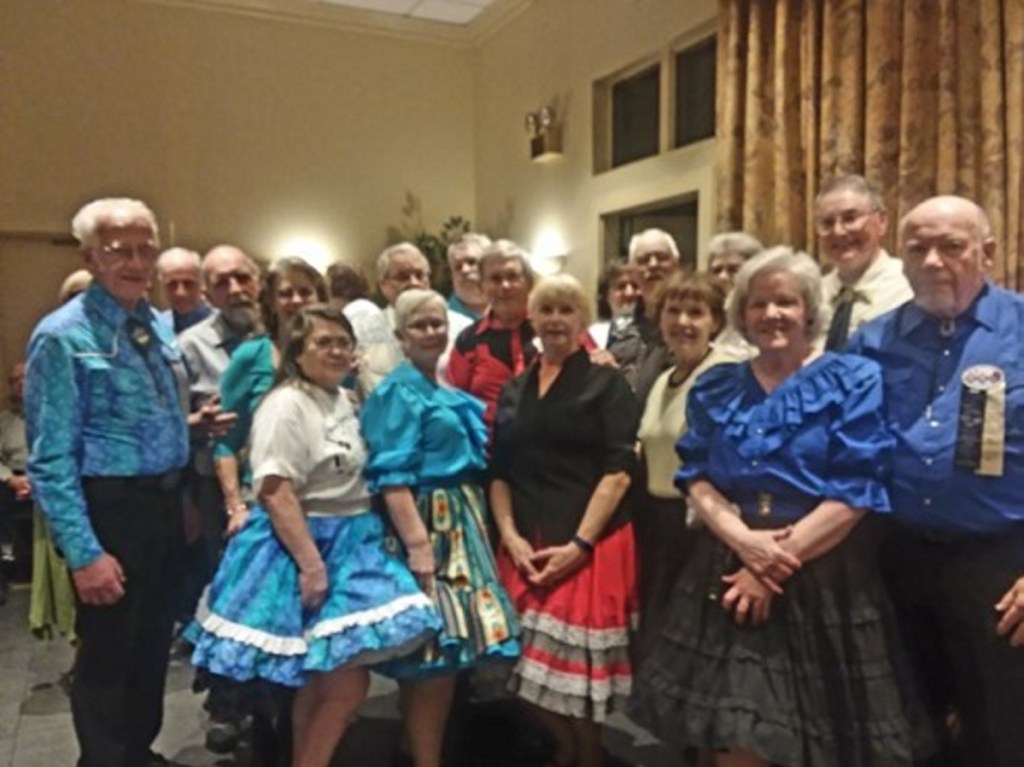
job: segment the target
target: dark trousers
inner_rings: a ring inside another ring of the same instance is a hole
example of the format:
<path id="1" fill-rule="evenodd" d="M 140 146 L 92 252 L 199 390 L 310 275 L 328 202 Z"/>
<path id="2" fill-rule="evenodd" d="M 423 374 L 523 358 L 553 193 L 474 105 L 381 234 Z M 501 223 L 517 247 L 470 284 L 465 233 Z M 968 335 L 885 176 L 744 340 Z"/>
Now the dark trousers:
<path id="1" fill-rule="evenodd" d="M 999 616 L 993 607 L 1024 571 L 1024 529 L 988 538 L 966 537 L 946 540 L 930 539 L 904 529 L 895 529 L 883 548 L 883 568 L 906 642 L 930 710 L 946 737 L 942 753 L 932 764 L 947 767 L 1024 767 L 1024 649 L 1011 647 L 1007 638 L 995 634 Z M 962 735 L 953 738 L 942 724 L 950 711 L 957 713 L 962 725 Z"/>
<path id="2" fill-rule="evenodd" d="M 32 531 L 32 514 L 33 504 L 30 499 L 22 500 L 17 499 L 13 491 L 5 484 L 0 484 L 0 542 L 9 541 L 13 559 L 11 571 L 19 580 L 27 580 L 31 575 Z"/>
<path id="3" fill-rule="evenodd" d="M 223 547 L 227 520 L 222 492 L 217 478 L 192 474 L 187 490 L 187 502 L 194 506 L 198 515 L 198 537 L 185 547 L 182 558 L 182 577 L 177 600 L 176 619 L 185 624 L 193 617 L 201 594 L 212 579 L 218 565 Z"/>
<path id="4" fill-rule="evenodd" d="M 139 767 L 147 762 L 147 754 L 162 725 L 163 699 L 173 621 L 173 602 L 181 540 L 181 512 L 177 489 L 146 485 L 129 480 L 85 479 L 85 493 L 90 520 L 103 548 L 120 562 L 125 576 L 125 595 L 116 605 L 104 606 L 77 605 L 76 629 L 79 641 L 71 699 L 72 715 L 81 753 L 77 767 Z"/>

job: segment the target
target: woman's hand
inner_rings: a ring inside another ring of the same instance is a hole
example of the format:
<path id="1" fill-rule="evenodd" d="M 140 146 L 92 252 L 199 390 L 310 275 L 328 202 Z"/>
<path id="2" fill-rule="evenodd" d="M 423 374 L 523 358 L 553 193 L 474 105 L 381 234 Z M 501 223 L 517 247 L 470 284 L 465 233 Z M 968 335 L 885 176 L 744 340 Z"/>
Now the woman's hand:
<path id="1" fill-rule="evenodd" d="M 299 580 L 301 604 L 308 610 L 314 610 L 322 604 L 326 596 L 328 585 L 328 580 L 324 564 L 322 562 L 307 569 L 300 568 Z"/>
<path id="2" fill-rule="evenodd" d="M 800 568 L 801 562 L 797 557 L 785 549 L 781 544 L 792 532 L 792 525 L 784 528 L 772 530 L 746 530 L 737 542 L 736 553 L 751 572 L 777 593 L 781 593 L 780 584 Z"/>
<path id="3" fill-rule="evenodd" d="M 734 573 L 722 576 L 722 580 L 730 586 L 720 601 L 724 610 L 732 614 L 736 624 L 742 626 L 748 623 L 754 627 L 768 621 L 772 601 L 774 594 L 773 590 L 755 576 L 746 568 L 742 568 Z"/>
<path id="4" fill-rule="evenodd" d="M 535 552 L 527 540 L 517 533 L 510 533 L 502 538 L 502 543 L 517 570 L 532 583 L 538 572 L 531 559 Z"/>
<path id="5" fill-rule="evenodd" d="M 434 593 L 435 562 L 433 548 L 429 541 L 423 541 L 408 548 L 408 565 L 424 593 L 432 597 Z"/>
<path id="6" fill-rule="evenodd" d="M 589 557 L 576 543 L 571 542 L 558 546 L 551 546 L 534 552 L 530 559 L 531 565 L 535 568 L 540 568 L 535 575 L 528 578 L 532 584 L 538 586 L 550 586 L 567 577 L 586 564 Z"/>
<path id="7" fill-rule="evenodd" d="M 228 511 L 227 525 L 224 536 L 229 538 L 233 536 L 242 529 L 250 515 L 250 509 L 244 503 Z"/>

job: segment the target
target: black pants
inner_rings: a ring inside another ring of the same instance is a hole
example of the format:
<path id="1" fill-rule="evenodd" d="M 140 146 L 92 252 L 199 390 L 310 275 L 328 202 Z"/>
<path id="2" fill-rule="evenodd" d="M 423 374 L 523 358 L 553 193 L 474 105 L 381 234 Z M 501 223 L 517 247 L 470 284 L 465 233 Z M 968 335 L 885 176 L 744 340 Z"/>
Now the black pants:
<path id="1" fill-rule="evenodd" d="M 883 568 L 910 655 L 914 661 L 927 704 L 940 727 L 947 711 L 956 711 L 962 723 L 962 738 L 948 738 L 935 765 L 966 767 L 1024 767 L 1024 651 L 995 633 L 999 615 L 993 607 L 1024 571 L 1024 529 L 989 538 L 965 537 L 946 541 L 932 540 L 904 529 L 896 529 L 883 547 Z"/>
<path id="2" fill-rule="evenodd" d="M 27 580 L 31 578 L 32 532 L 32 514 L 33 504 L 30 499 L 24 500 L 17 499 L 13 491 L 5 484 L 0 484 L 0 542 L 9 541 L 13 558 L 11 573 L 19 580 Z"/>
<path id="3" fill-rule="evenodd" d="M 182 559 L 182 577 L 176 601 L 176 619 L 186 624 L 193 616 L 202 592 L 212 579 L 218 565 L 223 547 L 227 520 L 222 492 L 217 478 L 193 474 L 186 490 L 189 502 L 196 507 L 199 518 L 198 537 L 184 548 Z"/>
<path id="4" fill-rule="evenodd" d="M 74 724 L 81 751 L 78 767 L 137 767 L 146 763 L 148 751 L 162 724 L 164 689 L 173 622 L 173 602 L 181 540 L 181 513 L 177 489 L 117 479 L 85 479 L 85 493 L 90 520 L 103 548 L 119 561 L 126 577 L 124 598 L 112 606 L 91 606 L 78 603 L 76 629 L 79 641 L 71 699 Z"/>

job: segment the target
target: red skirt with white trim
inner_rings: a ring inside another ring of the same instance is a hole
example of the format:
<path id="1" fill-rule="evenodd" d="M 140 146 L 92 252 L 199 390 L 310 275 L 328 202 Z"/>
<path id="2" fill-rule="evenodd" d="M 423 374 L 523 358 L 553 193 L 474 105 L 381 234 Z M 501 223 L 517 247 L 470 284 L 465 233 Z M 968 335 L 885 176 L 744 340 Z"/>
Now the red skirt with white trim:
<path id="1" fill-rule="evenodd" d="M 517 696 L 540 707 L 562 715 L 602 722 L 613 709 L 623 707 L 631 691 L 633 673 L 629 656 L 630 631 L 636 625 L 637 605 L 635 576 L 636 566 L 632 525 L 627 524 L 598 542 L 587 564 L 571 576 L 553 586 L 538 588 L 529 583 L 518 571 L 505 551 L 500 552 L 498 560 L 499 575 L 520 616 L 522 655 L 513 672 L 509 687 Z"/>

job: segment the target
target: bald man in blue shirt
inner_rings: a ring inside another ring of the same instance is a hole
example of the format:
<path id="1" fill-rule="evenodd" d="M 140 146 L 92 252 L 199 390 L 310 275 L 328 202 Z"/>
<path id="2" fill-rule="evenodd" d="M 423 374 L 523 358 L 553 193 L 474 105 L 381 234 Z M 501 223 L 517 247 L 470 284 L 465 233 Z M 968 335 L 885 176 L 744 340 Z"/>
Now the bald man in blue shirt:
<path id="1" fill-rule="evenodd" d="M 889 421 L 898 442 L 892 469 L 891 494 L 896 529 L 883 562 L 912 653 L 945 743 L 937 764 L 1000 767 L 1024 765 L 1024 568 L 1024 297 L 993 285 L 986 277 L 997 248 L 986 216 L 977 204 L 960 197 L 945 196 L 928 199 L 906 214 L 899 229 L 899 248 L 915 298 L 863 328 L 846 349 L 877 360 L 883 368 Z M 943 725 L 952 712 L 961 724 L 957 735 Z"/>
<path id="2" fill-rule="evenodd" d="M 145 767 L 168 763 L 149 749 L 162 723 L 164 685 L 173 621 L 172 600 L 181 535 L 180 475 L 188 457 L 187 385 L 182 356 L 169 329 L 145 300 L 158 250 L 155 215 L 141 202 L 129 199 L 100 199 L 82 207 L 71 224 L 94 282 L 86 291 L 41 320 L 29 342 L 25 403 L 30 452 L 28 470 L 33 492 L 66 559 L 78 598 L 76 629 L 79 642 L 70 704 L 80 748 L 79 767 Z"/>

